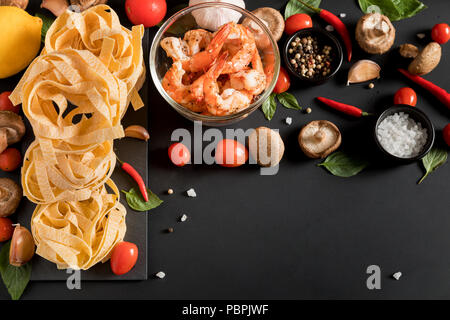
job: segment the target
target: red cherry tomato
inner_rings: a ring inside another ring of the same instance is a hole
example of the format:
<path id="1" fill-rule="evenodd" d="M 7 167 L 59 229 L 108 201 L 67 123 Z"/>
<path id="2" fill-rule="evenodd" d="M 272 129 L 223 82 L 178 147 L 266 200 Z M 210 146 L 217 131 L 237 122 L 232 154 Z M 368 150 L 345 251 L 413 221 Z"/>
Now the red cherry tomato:
<path id="1" fill-rule="evenodd" d="M 284 92 L 288 90 L 290 86 L 290 79 L 289 75 L 286 70 L 282 67 L 280 67 L 280 71 L 279 74 L 278 79 L 275 86 L 273 90 L 274 93 L 280 93 Z"/>
<path id="2" fill-rule="evenodd" d="M 15 148 L 7 148 L 7 149 L 3 151 L 0 155 L 0 169 L 4 171 L 12 171 L 16 169 L 20 166 L 21 162 L 21 155 L 19 151 Z"/>
<path id="3" fill-rule="evenodd" d="M 450 123 L 448 124 L 447 124 L 443 130 L 443 137 L 447 145 L 450 147 Z"/>
<path id="4" fill-rule="evenodd" d="M 215 157 L 216 163 L 222 166 L 227 167 L 237 167 L 243 165 L 248 159 L 248 151 L 246 147 L 242 144 L 237 141 L 230 139 L 223 139 L 217 144 L 215 151 Z"/>
<path id="5" fill-rule="evenodd" d="M 412 88 L 407 87 L 403 87 L 396 92 L 394 96 L 394 104 L 407 104 L 405 105 L 415 106 L 417 102 L 417 96 L 415 92 Z"/>
<path id="6" fill-rule="evenodd" d="M 8 98 L 11 93 L 10 91 L 6 91 L 0 94 L 0 111 L 11 111 L 17 113 L 19 113 L 20 109 L 20 105 L 14 106 L 10 100 Z"/>
<path id="7" fill-rule="evenodd" d="M 447 42 L 450 38 L 450 28 L 448 24 L 444 23 L 441 23 L 437 24 L 433 27 L 431 33 L 432 40 L 440 44 L 443 44 Z"/>
<path id="8" fill-rule="evenodd" d="M 190 157 L 191 157 L 189 149 L 183 144 L 181 143 L 174 143 L 169 147 L 168 152 L 169 157 L 173 164 L 180 167 L 185 165 L 190 162 Z"/>
<path id="9" fill-rule="evenodd" d="M 156 25 L 161 22 L 166 14 L 167 9 L 166 0 L 126 0 L 125 5 L 125 10 L 128 17 L 131 22 L 135 25 L 143 24 L 145 28 L 146 27 L 152 27 Z"/>
<path id="10" fill-rule="evenodd" d="M 12 221 L 8 218 L 4 217 L 0 217 L 0 242 L 3 242 L 11 239 L 14 231 L 14 227 L 12 225 Z"/>
<path id="11" fill-rule="evenodd" d="M 285 30 L 284 30 L 286 34 L 291 35 L 298 31 L 299 30 L 307 28 L 311 28 L 313 26 L 311 17 L 308 15 L 304 13 L 298 13 L 300 14 L 295 14 L 289 17 L 285 22 Z"/>
<path id="12" fill-rule="evenodd" d="M 135 266 L 138 256 L 138 250 L 137 246 L 133 243 L 127 242 L 119 242 L 113 250 L 110 263 L 112 272 L 116 275 L 122 275 L 128 272 Z"/>

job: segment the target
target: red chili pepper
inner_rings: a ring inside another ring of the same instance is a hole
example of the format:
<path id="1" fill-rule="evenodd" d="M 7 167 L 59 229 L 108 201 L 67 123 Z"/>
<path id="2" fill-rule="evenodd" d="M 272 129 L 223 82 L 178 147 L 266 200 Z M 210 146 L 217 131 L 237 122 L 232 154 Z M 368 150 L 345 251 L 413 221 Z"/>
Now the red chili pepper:
<path id="1" fill-rule="evenodd" d="M 416 75 L 414 75 L 403 69 L 398 68 L 398 71 L 411 80 L 422 87 L 427 90 L 431 93 L 448 108 L 450 109 L 450 94 L 445 90 L 444 89 L 421 77 Z"/>
<path id="2" fill-rule="evenodd" d="M 148 196 L 147 189 L 142 177 L 140 175 L 129 163 L 124 162 L 117 158 L 120 164 L 121 168 L 131 176 L 137 183 L 139 187 L 141 193 L 146 203 L 147 201 L 148 203 Z"/>
<path id="3" fill-rule="evenodd" d="M 302 4 L 307 7 L 311 10 L 319 14 L 320 17 L 334 27 L 341 37 L 345 45 L 347 52 L 347 56 L 349 62 L 352 56 L 352 42 L 347 28 L 343 22 L 335 15 L 327 10 L 311 6 L 310 4 L 306 3 L 301 0 L 297 0 Z"/>
<path id="4" fill-rule="evenodd" d="M 370 115 L 370 114 L 361 110 L 361 109 L 351 105 L 345 104 L 329 99 L 322 97 L 316 97 L 316 99 L 329 106 L 336 110 L 340 111 L 351 116 L 358 117 L 366 116 Z"/>

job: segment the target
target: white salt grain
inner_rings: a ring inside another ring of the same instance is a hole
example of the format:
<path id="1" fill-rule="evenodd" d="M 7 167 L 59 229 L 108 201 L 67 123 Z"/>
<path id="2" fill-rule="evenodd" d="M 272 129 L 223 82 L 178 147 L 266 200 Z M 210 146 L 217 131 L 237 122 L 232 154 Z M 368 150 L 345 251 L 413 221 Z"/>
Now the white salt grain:
<path id="1" fill-rule="evenodd" d="M 285 121 L 287 125 L 291 125 L 292 123 L 292 118 L 291 117 L 287 117 L 285 120 Z"/>
<path id="2" fill-rule="evenodd" d="M 188 215 L 184 214 L 180 217 L 180 221 L 183 222 L 185 222 L 187 220 L 187 216 Z"/>
<path id="3" fill-rule="evenodd" d="M 166 275 L 163 271 L 159 271 L 161 272 L 156 273 L 156 277 L 161 278 L 159 279 L 163 279 Z"/>
<path id="4" fill-rule="evenodd" d="M 187 190 L 187 195 L 190 197 L 195 197 L 197 196 L 195 191 L 192 187 L 191 189 Z"/>
<path id="5" fill-rule="evenodd" d="M 346 13 L 340 13 L 340 15 L 338 15 L 342 18 L 345 18 L 346 17 Z"/>
<path id="6" fill-rule="evenodd" d="M 417 156 L 422 150 L 427 141 L 428 137 L 427 129 L 422 127 L 421 123 L 416 122 L 407 114 L 403 112 L 400 112 L 386 117 L 379 125 L 377 129 L 377 137 L 381 145 L 386 151 L 395 156 L 402 158 L 411 158 Z"/>
<path id="7" fill-rule="evenodd" d="M 327 25 L 325 28 L 326 30 L 330 32 L 334 31 L 334 27 L 331 25 Z"/>
<path id="8" fill-rule="evenodd" d="M 392 275 L 392 276 L 395 280 L 399 280 L 402 275 L 402 273 L 401 272 L 397 272 Z"/>

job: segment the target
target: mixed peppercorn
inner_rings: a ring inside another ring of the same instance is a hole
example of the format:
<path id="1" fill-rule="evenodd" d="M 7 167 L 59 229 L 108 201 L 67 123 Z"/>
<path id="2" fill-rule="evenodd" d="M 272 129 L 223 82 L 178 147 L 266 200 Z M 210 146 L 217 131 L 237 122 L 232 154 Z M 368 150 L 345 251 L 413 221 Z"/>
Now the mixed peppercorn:
<path id="1" fill-rule="evenodd" d="M 304 77 L 309 78 L 313 78 L 319 76 L 327 76 L 331 71 L 332 47 L 327 45 L 320 49 L 317 39 L 310 36 L 300 38 L 296 37 L 290 44 L 290 47 L 288 51 L 289 61 L 296 71 Z"/>

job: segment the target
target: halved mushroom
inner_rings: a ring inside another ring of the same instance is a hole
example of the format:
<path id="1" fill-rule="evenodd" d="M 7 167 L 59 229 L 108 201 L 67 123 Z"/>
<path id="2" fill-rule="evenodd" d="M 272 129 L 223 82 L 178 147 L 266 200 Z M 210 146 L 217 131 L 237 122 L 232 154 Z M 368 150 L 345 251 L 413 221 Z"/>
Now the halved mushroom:
<path id="1" fill-rule="evenodd" d="M 363 50 L 371 54 L 382 54 L 388 51 L 394 43 L 395 37 L 395 29 L 388 17 L 378 13 L 370 13 L 361 17 L 357 23 L 355 36 L 358 43 Z"/>
<path id="2" fill-rule="evenodd" d="M 410 64 L 407 70 L 412 74 L 420 75 L 424 75 L 430 72 L 439 64 L 441 57 L 441 46 L 436 42 L 430 42 L 415 58 Z"/>
<path id="3" fill-rule="evenodd" d="M 276 42 L 280 39 L 283 33 L 285 24 L 284 19 L 280 12 L 272 8 L 268 7 L 263 7 L 257 9 L 251 12 L 264 22 L 271 32 Z M 262 32 L 261 28 L 253 21 L 249 18 L 245 18 L 242 23 L 244 25 L 248 27 L 255 35 L 255 39 L 258 45 L 258 35 L 263 33 Z"/>
<path id="4" fill-rule="evenodd" d="M 0 111 L 0 153 L 4 151 L 9 145 L 19 142 L 25 133 L 25 126 L 23 121 L 21 117 L 15 113 L 10 111 Z"/>
<path id="5" fill-rule="evenodd" d="M 23 195 L 22 188 L 14 181 L 8 178 L 0 178 L 0 217 L 6 217 L 14 213 L 18 206 Z"/>
<path id="6" fill-rule="evenodd" d="M 337 126 L 330 122 L 325 120 L 317 120 L 309 123 L 303 127 L 298 136 L 298 140 L 300 147 L 305 154 L 307 156 L 311 158 L 325 158 L 339 147 L 341 143 L 341 134 Z"/>

